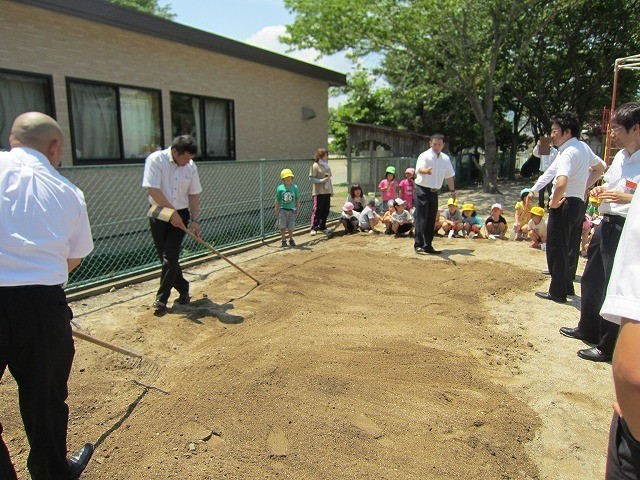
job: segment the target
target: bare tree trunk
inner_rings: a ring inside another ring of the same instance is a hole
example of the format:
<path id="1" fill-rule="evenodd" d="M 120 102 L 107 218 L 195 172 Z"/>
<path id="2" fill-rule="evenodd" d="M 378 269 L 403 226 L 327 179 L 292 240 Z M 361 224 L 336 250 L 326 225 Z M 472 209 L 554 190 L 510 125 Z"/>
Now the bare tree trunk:
<path id="1" fill-rule="evenodd" d="M 485 159 L 483 181 L 483 190 L 487 193 L 500 193 L 497 186 L 498 166 L 497 143 L 493 119 L 489 118 L 486 122 L 484 129 Z"/>

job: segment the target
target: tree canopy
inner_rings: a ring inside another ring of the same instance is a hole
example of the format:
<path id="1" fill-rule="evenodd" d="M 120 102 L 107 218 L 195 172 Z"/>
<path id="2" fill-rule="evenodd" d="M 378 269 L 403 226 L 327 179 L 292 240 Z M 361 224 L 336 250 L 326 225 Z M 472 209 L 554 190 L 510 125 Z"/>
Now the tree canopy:
<path id="1" fill-rule="evenodd" d="M 168 20 L 172 20 L 175 18 L 175 14 L 171 12 L 171 6 L 168 4 L 164 6 L 160 6 L 157 0 L 109 0 L 113 3 L 136 9 Z"/>
<path id="2" fill-rule="evenodd" d="M 601 112 L 602 102 L 612 91 L 605 87 L 611 76 L 614 58 L 636 53 L 640 47 L 636 25 L 640 14 L 633 0 L 589 0 L 548 2 L 536 0 L 285 0 L 285 4 L 295 15 L 294 22 L 288 27 L 285 41 L 298 47 L 315 48 L 325 55 L 350 49 L 355 57 L 377 52 L 383 59 L 380 68 L 389 86 L 383 93 L 384 121 L 430 134 L 441 125 L 452 146 L 467 147 L 470 141 L 477 142 L 479 132 L 485 156 L 484 184 L 486 191 L 495 191 L 497 176 L 497 145 L 507 143 L 518 144 L 524 124 L 531 125 L 535 134 L 547 130 L 549 116 L 563 109 L 576 110 L 584 121 L 595 109 Z M 637 92 L 638 83 L 630 82 L 626 92 Z M 509 120 L 515 123 L 511 129 L 506 125 Z"/>

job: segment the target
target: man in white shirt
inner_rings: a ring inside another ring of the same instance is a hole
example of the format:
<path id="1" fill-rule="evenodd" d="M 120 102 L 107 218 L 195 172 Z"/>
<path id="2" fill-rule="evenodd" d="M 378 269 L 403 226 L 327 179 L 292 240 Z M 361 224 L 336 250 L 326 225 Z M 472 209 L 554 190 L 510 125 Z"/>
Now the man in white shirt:
<path id="1" fill-rule="evenodd" d="M 444 180 L 446 180 L 452 198 L 455 199 L 454 178 L 455 173 L 451 162 L 448 156 L 442 152 L 444 145 L 444 136 L 440 134 L 433 134 L 430 141 L 430 149 L 424 152 L 418 157 L 416 165 L 416 175 L 414 195 L 414 230 L 415 234 L 414 245 L 416 253 L 438 254 L 442 252 L 433 249 L 432 243 L 438 205 L 438 192 L 442 186 Z"/>
<path id="2" fill-rule="evenodd" d="M 551 282 L 548 292 L 536 292 L 536 296 L 558 302 L 567 302 L 567 295 L 574 295 L 573 278 L 577 260 L 576 248 L 578 250 L 584 207 L 584 200 L 586 187 L 592 185 L 604 170 L 604 165 L 593 163 L 591 149 L 578 139 L 580 128 L 576 113 L 564 112 L 552 117 L 551 138 L 559 153 L 556 158 L 555 186 L 549 204 L 548 234 L 546 255 L 551 277 Z"/>
<path id="3" fill-rule="evenodd" d="M 590 361 L 608 361 L 612 358 L 618 332 L 618 326 L 603 320 L 599 314 L 604 298 L 620 238 L 628 213 L 630 203 L 640 180 L 640 102 L 631 102 L 622 105 L 615 110 L 611 120 L 611 137 L 616 146 L 620 148 L 604 177 L 604 184 L 593 189 L 589 194 L 602 200 L 599 211 L 603 218 L 594 234 L 589 246 L 587 263 L 581 279 L 581 291 L 582 295 L 580 320 L 576 328 L 561 327 L 560 331 L 563 335 L 597 344 L 595 347 L 578 350 L 578 356 Z"/>
<path id="4" fill-rule="evenodd" d="M 145 163 L 142 186 L 148 189 L 150 205 L 170 208 L 175 210 L 169 223 L 153 218 L 149 219 L 152 236 L 159 257 L 162 262 L 162 269 L 159 288 L 153 306 L 159 312 L 165 312 L 172 287 L 178 291 L 180 297 L 175 301 L 180 304 L 190 303 L 189 283 L 183 276 L 179 261 L 182 242 L 185 235 L 184 229 L 187 224 L 197 236 L 201 232 L 199 213 L 199 195 L 202 190 L 196 165 L 193 160 L 197 152 L 197 145 L 193 137 L 185 134 L 175 138 L 169 148 L 150 154 Z"/>
<path id="5" fill-rule="evenodd" d="M 607 320 L 621 326 L 612 362 L 613 377 L 617 402 L 615 406 L 610 430 L 606 472 L 606 480 L 640 480 L 640 281 L 640 204 L 640 197 L 634 195 L 616 253 L 604 303 L 600 314 Z M 636 133 L 640 125 L 635 125 L 633 129 Z"/>
<path id="6" fill-rule="evenodd" d="M 55 170 L 61 161 L 63 137 L 60 128 L 53 118 L 38 112 L 28 112 L 17 117 L 13 124 L 10 137 L 11 152 L 0 152 L 0 337 L 0 379 L 8 366 L 18 386 L 20 409 L 30 449 L 27 465 L 32 480 L 69 480 L 78 478 L 85 468 L 93 452 L 93 445 L 87 443 L 75 454 L 67 458 L 67 431 L 69 411 L 66 401 L 68 394 L 68 381 L 75 351 L 71 331 L 71 314 L 62 285 L 68 281 L 68 275 L 94 248 L 83 193 Z M 4 443 L 0 436 L 0 479 L 16 480 L 17 476 Z"/>

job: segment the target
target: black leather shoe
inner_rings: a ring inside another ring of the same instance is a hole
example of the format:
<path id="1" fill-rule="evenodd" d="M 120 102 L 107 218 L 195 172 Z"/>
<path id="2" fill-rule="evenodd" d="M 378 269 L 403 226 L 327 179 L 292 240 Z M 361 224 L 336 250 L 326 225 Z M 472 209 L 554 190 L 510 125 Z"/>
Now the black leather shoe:
<path id="1" fill-rule="evenodd" d="M 181 305 L 186 305 L 190 303 L 190 296 L 188 292 L 184 293 L 181 293 L 178 298 L 178 299 L 175 300 L 175 303 L 177 303 Z"/>
<path id="2" fill-rule="evenodd" d="M 424 249 L 425 254 L 426 253 L 429 254 L 434 255 L 442 253 L 441 251 L 436 250 L 431 246 L 429 246 Z"/>
<path id="3" fill-rule="evenodd" d="M 581 358 L 592 361 L 597 362 L 606 362 L 611 360 L 612 356 L 604 353 L 599 350 L 598 347 L 593 347 L 586 349 L 582 349 L 577 352 L 577 355 Z"/>
<path id="4" fill-rule="evenodd" d="M 535 295 L 540 298 L 553 301 L 559 303 L 566 303 L 568 299 L 564 298 L 556 297 L 551 295 L 547 292 L 535 292 Z"/>
<path id="5" fill-rule="evenodd" d="M 585 339 L 584 335 L 580 332 L 578 327 L 561 327 L 559 331 L 563 335 L 567 337 L 574 338 L 580 340 L 585 340 Z"/>
<path id="6" fill-rule="evenodd" d="M 157 310 L 155 311 L 164 311 L 167 309 L 167 305 L 164 303 L 158 300 L 154 301 L 152 306 Z"/>
<path id="7" fill-rule="evenodd" d="M 86 443 L 84 446 L 70 457 L 68 458 L 68 462 L 70 469 L 70 475 L 69 480 L 77 480 L 86 468 L 88 463 L 91 458 L 94 451 L 94 446 L 90 443 Z"/>

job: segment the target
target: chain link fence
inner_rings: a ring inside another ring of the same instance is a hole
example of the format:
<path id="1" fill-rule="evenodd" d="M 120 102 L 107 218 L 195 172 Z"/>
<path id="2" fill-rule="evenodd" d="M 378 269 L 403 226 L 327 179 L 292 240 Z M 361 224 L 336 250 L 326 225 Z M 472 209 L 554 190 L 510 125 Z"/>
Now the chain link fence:
<path id="1" fill-rule="evenodd" d="M 85 194 L 94 241 L 95 249 L 70 276 L 66 291 L 71 292 L 154 270 L 161 266 L 153 244 L 146 215 L 149 207 L 146 190 L 141 187 L 143 165 L 109 166 L 63 167 L 59 172 L 77 185 Z M 202 220 L 202 239 L 220 250 L 278 236 L 277 219 L 274 213 L 274 200 L 282 169 L 290 168 L 294 173 L 301 197 L 301 211 L 296 227 L 308 227 L 313 203 L 308 173 L 312 162 L 307 159 L 273 160 L 199 163 L 198 168 L 203 190 L 200 196 L 200 216 Z M 396 168 L 398 181 L 403 178 L 406 168 L 415 167 L 416 157 L 378 157 L 348 158 L 340 157 L 330 159 L 335 193 L 333 197 L 329 220 L 338 219 L 351 183 L 359 183 L 368 196 L 378 195 L 377 186 L 389 165 Z M 452 158 L 456 174 L 456 184 L 467 184 L 481 180 L 469 154 Z M 210 254 L 206 248 L 185 236 L 181 260 L 189 259 Z"/>

